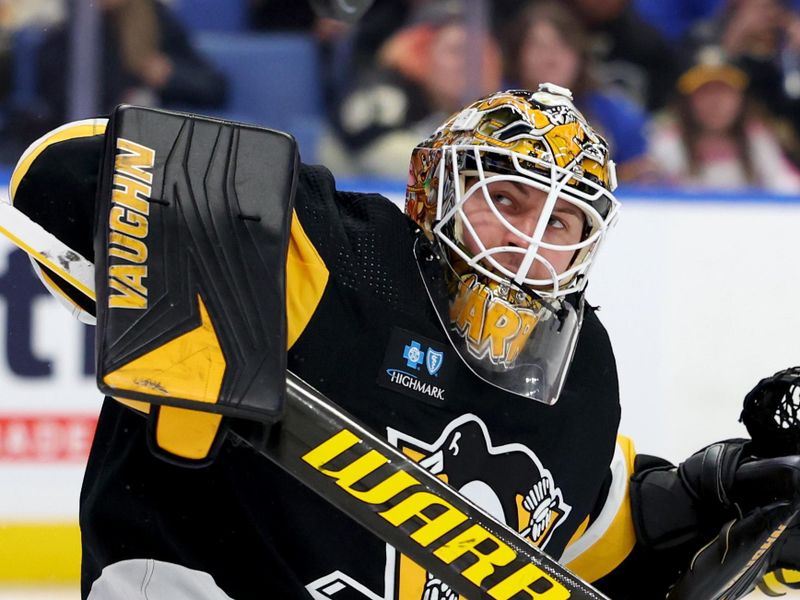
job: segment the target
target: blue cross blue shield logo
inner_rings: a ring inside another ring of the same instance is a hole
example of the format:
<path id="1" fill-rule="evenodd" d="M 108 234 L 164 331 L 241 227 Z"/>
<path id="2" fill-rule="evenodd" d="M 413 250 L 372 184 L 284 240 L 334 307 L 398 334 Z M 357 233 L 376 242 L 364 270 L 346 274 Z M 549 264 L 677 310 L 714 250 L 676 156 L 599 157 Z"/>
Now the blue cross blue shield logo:
<path id="1" fill-rule="evenodd" d="M 403 358 L 407 359 L 407 366 L 414 369 L 418 370 L 425 359 L 420 343 L 412 340 L 411 344 L 404 347 Z"/>
<path id="2" fill-rule="evenodd" d="M 425 364 L 428 371 L 431 376 L 435 376 L 440 369 L 443 363 L 444 351 L 437 351 L 432 348 L 428 348 L 425 359 Z"/>

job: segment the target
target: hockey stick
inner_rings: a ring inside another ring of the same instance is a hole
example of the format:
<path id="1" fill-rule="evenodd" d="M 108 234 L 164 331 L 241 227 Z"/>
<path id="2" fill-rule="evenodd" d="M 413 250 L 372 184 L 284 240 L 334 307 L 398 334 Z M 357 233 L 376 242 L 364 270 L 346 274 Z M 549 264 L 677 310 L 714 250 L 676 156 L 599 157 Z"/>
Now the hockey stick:
<path id="1" fill-rule="evenodd" d="M 29 255 L 55 272 L 91 299 L 95 300 L 94 279 L 94 264 L 69 247 L 9 203 L 0 201 L 0 232 L 14 244 Z"/>
<path id="2" fill-rule="evenodd" d="M 383 540 L 396 548 L 466 597 L 504 599 L 533 598 L 547 600 L 602 600 L 606 597 L 581 580 L 540 550 L 530 545 L 515 532 L 490 516 L 338 408 L 333 402 L 288 371 L 285 414 L 261 443 L 253 442 L 253 436 L 241 430 L 234 433 L 255 447 L 261 453 Z M 75 285 L 90 297 L 94 296 L 94 266 L 11 205 L 2 202 L 0 206 L 0 231 L 19 247 Z"/>

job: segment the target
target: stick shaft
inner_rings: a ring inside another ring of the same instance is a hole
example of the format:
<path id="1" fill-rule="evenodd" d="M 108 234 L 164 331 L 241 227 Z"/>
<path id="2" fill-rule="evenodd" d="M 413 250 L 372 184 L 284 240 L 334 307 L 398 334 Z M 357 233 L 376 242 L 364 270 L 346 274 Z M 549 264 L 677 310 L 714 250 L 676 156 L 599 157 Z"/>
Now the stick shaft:
<path id="1" fill-rule="evenodd" d="M 43 264 L 93 300 L 95 299 L 94 264 L 79 254 L 12 205 L 6 202 L 0 202 L 0 233 L 33 258 Z"/>

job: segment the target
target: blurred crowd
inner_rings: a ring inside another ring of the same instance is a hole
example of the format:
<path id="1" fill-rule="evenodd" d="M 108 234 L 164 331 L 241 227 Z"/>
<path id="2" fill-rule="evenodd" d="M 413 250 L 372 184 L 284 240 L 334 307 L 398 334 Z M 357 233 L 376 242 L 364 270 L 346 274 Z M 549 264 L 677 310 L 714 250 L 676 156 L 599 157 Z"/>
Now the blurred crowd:
<path id="1" fill-rule="evenodd" d="M 758 188 L 777 193 L 800 194 L 800 0 L 378 0 L 356 24 L 336 20 L 320 0 L 224 0 L 241 8 L 230 36 L 302 36 L 313 44 L 319 69 L 312 79 L 323 102 L 319 121 L 313 121 L 313 135 L 301 136 L 302 156 L 329 165 L 336 174 L 404 179 L 411 148 L 454 110 L 481 95 L 502 88 L 534 88 L 544 80 L 572 89 L 576 105 L 608 140 L 622 181 L 717 190 Z M 202 51 L 195 41 L 221 23 L 222 17 L 198 24 L 199 7 L 209 0 L 97 0 L 99 53 L 97 107 L 102 113 L 123 102 L 185 109 L 225 116 L 238 89 L 224 65 Z M 77 116 L 70 108 L 70 91 L 75 89 L 68 58 L 75 49 L 75 8 L 87 0 L 0 0 L 0 162 L 12 162 L 28 143 L 52 127 Z M 260 84 L 279 87 L 285 84 L 278 78 Z"/>

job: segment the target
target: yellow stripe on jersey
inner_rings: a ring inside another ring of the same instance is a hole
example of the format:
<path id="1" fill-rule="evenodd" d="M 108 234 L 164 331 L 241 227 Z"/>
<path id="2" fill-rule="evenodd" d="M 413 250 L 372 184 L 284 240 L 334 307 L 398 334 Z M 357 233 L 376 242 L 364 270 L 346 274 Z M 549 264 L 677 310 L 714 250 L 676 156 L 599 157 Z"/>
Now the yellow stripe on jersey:
<path id="1" fill-rule="evenodd" d="M 307 326 L 320 302 L 329 278 L 329 272 L 321 257 L 307 236 L 295 212 L 293 212 L 286 268 L 287 344 L 290 349 Z"/>
<path id="2" fill-rule="evenodd" d="M 632 440 L 620 435 L 617 440 L 617 445 L 611 466 L 612 480 L 605 503 L 596 519 L 586 530 L 583 535 L 568 546 L 561 558 L 561 562 L 578 575 L 589 582 L 596 581 L 613 571 L 632 551 L 636 541 L 630 502 L 629 480 L 632 472 L 635 453 Z"/>
<path id="3" fill-rule="evenodd" d="M 46 134 L 31 144 L 20 158 L 11 176 L 9 193 L 12 205 L 18 187 L 21 181 L 39 155 L 50 146 L 56 143 L 67 140 L 98 135 L 105 135 L 108 119 L 91 119 L 68 123 Z"/>

